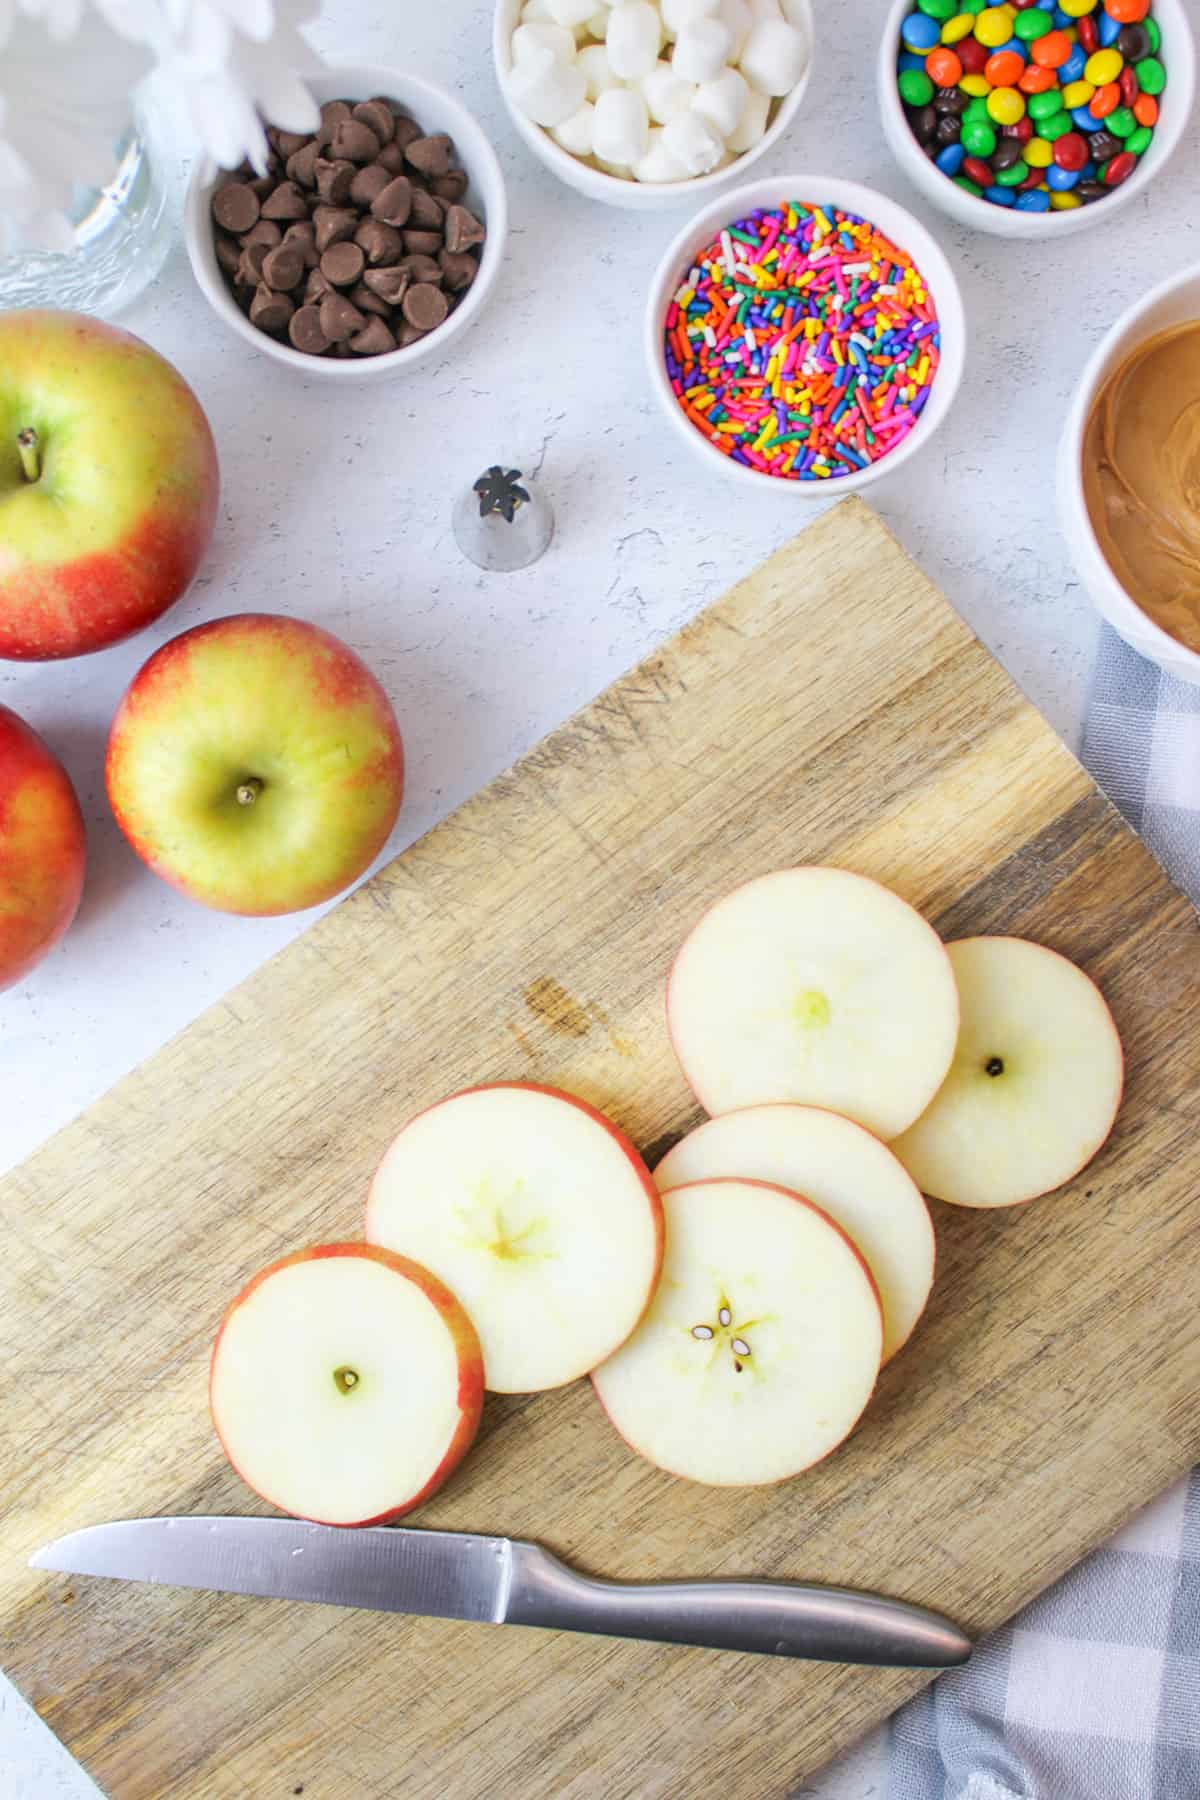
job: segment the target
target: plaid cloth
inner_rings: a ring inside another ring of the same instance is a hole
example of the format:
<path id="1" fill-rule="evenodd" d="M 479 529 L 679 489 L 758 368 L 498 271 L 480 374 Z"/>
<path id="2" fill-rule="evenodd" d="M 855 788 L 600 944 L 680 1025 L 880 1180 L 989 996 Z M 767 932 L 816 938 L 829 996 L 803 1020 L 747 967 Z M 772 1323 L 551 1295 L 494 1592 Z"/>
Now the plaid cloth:
<path id="1" fill-rule="evenodd" d="M 967 1666 L 940 1679 L 891 1720 L 888 1800 L 1200 1800 L 1200 1467 L 980 1646 Z M 1082 754 L 1090 772 L 1194 902 L 1200 906 L 1200 688 L 1184 685 L 1142 659 L 1104 626 L 1088 708 Z"/>

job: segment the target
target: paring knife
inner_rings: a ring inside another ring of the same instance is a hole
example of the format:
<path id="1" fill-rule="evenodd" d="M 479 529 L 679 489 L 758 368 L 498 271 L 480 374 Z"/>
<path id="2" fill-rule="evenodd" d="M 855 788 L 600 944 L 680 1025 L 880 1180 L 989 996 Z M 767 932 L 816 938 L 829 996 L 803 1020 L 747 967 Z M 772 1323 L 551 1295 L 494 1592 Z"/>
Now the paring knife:
<path id="1" fill-rule="evenodd" d="M 351 1529 L 260 1517 L 163 1517 L 110 1522 L 78 1531 L 41 1548 L 30 1560 L 35 1568 L 245 1594 L 498 1624 L 516 1624 L 747 1652 L 870 1665 L 944 1667 L 962 1664 L 971 1654 L 971 1642 L 948 1618 L 915 1605 L 849 1589 L 779 1581 L 716 1580 L 627 1583 L 586 1578 L 535 1543 L 492 1536 L 382 1526 Z"/>

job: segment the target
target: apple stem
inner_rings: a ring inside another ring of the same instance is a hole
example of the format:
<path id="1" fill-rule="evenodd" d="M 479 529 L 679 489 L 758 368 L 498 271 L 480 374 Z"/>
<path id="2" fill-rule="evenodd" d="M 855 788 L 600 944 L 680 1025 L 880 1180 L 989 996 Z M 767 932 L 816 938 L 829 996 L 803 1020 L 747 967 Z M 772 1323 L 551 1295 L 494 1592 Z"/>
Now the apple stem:
<path id="1" fill-rule="evenodd" d="M 250 806 L 255 803 L 263 788 L 263 781 L 256 777 L 250 777 L 239 785 L 236 791 L 237 802 L 241 806 Z"/>
<path id="2" fill-rule="evenodd" d="M 37 432 L 31 428 L 24 428 L 17 435 L 17 446 L 24 478 L 31 483 L 39 480 L 41 472 L 41 450 Z"/>

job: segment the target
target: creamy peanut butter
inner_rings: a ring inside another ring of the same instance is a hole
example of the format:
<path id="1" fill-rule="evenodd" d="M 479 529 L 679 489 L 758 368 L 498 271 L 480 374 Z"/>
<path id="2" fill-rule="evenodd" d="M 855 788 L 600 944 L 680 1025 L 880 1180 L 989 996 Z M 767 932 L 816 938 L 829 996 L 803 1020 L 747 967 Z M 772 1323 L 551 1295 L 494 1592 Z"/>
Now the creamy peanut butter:
<path id="1" fill-rule="evenodd" d="M 1159 333 L 1137 347 L 1105 383 L 1095 400 L 1084 438 L 1082 468 L 1085 497 L 1092 526 L 1114 575 L 1132 598 L 1153 621 L 1187 647 L 1200 653 L 1200 318 Z"/>

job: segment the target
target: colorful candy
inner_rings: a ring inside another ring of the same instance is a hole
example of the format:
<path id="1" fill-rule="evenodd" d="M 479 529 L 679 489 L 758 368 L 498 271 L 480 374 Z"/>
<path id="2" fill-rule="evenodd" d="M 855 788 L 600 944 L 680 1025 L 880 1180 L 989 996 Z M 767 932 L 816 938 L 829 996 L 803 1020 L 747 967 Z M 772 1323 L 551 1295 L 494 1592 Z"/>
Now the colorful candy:
<path id="1" fill-rule="evenodd" d="M 962 189 L 993 204 L 1028 212 L 1067 211 L 1103 198 L 1128 179 L 1152 143 L 1167 77 L 1161 57 L 1161 34 L 1149 0 L 1010 0 L 995 6 L 979 0 L 917 0 L 902 22 L 896 81 L 914 136 L 936 167 Z"/>
<path id="2" fill-rule="evenodd" d="M 666 370 L 680 407 L 695 428 L 730 459 L 772 477 L 802 481 L 830 480 L 858 473 L 894 451 L 915 428 L 940 365 L 940 328 L 932 296 L 910 256 L 866 220 L 831 206 L 796 200 L 737 219 L 702 251 L 668 308 L 663 343 Z M 922 6 L 947 6 L 950 0 L 921 0 Z"/>

